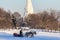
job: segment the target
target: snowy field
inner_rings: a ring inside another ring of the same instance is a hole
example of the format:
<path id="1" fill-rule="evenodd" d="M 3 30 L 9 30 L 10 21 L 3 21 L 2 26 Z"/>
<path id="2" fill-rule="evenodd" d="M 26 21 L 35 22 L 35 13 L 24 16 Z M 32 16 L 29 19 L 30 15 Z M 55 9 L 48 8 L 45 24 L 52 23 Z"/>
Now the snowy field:
<path id="1" fill-rule="evenodd" d="M 42 32 L 39 30 L 38 32 L 36 29 L 37 33 L 34 37 L 31 38 L 29 37 L 14 37 L 12 34 L 15 32 L 17 32 L 18 34 L 19 30 L 0 30 L 0 40 L 60 40 L 60 33 L 56 33 L 46 32 Z"/>

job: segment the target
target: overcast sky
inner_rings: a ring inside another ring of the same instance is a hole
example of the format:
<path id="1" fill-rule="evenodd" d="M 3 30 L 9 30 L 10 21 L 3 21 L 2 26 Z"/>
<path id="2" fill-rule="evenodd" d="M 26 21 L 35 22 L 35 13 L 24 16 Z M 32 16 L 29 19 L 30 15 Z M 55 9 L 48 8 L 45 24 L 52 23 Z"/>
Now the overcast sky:
<path id="1" fill-rule="evenodd" d="M 51 8 L 56 10 L 60 10 L 60 0 L 32 0 L 33 5 L 35 13 L 36 12 L 40 11 L 38 10 L 43 10 L 50 9 Z M 22 15 L 24 12 L 24 8 L 26 4 L 26 0 L 0 0 L 0 7 L 4 8 L 8 10 L 11 10 L 12 12 L 16 11 L 21 13 Z"/>

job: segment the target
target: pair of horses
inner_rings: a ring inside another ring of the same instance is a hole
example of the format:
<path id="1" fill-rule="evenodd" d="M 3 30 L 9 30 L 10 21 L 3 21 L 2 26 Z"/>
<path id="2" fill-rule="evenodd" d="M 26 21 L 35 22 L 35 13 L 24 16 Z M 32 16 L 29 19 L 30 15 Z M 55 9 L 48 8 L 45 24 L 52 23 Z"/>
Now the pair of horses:
<path id="1" fill-rule="evenodd" d="M 34 37 L 35 34 L 36 36 L 36 32 L 34 31 L 32 32 L 31 30 L 30 32 L 26 32 L 25 35 L 21 34 L 14 33 L 13 36 L 18 37 Z"/>

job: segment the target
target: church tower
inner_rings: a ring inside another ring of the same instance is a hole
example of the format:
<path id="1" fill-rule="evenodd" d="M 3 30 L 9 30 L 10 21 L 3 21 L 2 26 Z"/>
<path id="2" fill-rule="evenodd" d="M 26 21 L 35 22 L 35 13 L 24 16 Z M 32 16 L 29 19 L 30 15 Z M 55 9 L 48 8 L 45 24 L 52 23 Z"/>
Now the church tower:
<path id="1" fill-rule="evenodd" d="M 32 0 L 26 0 L 26 4 L 25 11 L 25 16 L 27 16 L 29 14 L 33 14 L 34 11 L 33 10 Z"/>

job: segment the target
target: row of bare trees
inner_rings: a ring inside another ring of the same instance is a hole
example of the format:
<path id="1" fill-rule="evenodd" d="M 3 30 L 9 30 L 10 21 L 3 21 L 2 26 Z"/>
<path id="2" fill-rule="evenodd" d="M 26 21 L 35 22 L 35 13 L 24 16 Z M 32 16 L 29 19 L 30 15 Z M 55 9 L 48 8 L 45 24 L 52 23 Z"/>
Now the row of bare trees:
<path id="1" fill-rule="evenodd" d="M 54 30 L 60 30 L 60 22 L 58 21 L 59 17 L 58 15 L 56 17 L 55 12 L 57 14 L 55 11 L 49 11 L 51 12 L 45 11 L 38 13 L 28 14 L 30 15 L 26 16 L 24 20 L 25 20 L 24 22 L 23 19 L 19 13 L 18 12 L 14 12 L 14 14 L 10 14 L 12 13 L 8 11 L 4 11 L 6 10 L 0 8 L 0 28 L 8 28 L 21 27 L 21 26 L 26 25 L 30 27 L 31 28 L 41 29 Z M 25 22 L 26 24 L 23 23 Z M 13 21 L 12 22 L 12 20 L 13 20 Z"/>

